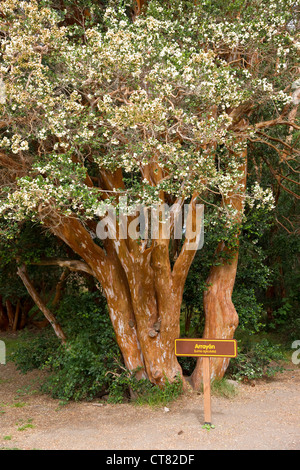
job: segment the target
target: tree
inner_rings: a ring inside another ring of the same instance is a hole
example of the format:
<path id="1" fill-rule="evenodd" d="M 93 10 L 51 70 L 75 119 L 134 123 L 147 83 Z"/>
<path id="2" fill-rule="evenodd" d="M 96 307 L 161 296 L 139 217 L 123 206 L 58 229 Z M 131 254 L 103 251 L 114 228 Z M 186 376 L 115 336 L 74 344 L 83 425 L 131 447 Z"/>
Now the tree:
<path id="1" fill-rule="evenodd" d="M 232 338 L 239 320 L 231 298 L 238 263 L 238 239 L 245 203 L 258 198 L 261 203 L 272 205 L 272 195 L 269 188 L 261 189 L 256 181 L 252 191 L 247 191 L 247 143 L 278 124 L 288 130 L 299 129 L 295 122 L 292 87 L 296 73 L 295 10 L 292 0 L 273 2 L 210 2 L 150 1 L 144 7 L 140 1 L 133 17 L 116 2 L 110 2 L 101 21 L 96 13 L 100 7 L 96 1 L 89 11 L 74 22 L 65 19 L 69 13 L 51 2 L 7 0 L 1 3 L 1 71 L 4 91 L 1 102 L 1 144 L 0 165 L 11 170 L 9 184 L 2 188 L 1 214 L 7 222 L 30 220 L 42 224 L 72 249 L 75 259 L 40 260 L 46 265 L 57 263 L 90 273 L 98 280 L 106 297 L 112 324 L 127 368 L 159 385 L 183 374 L 174 352 L 174 340 L 180 335 L 179 322 L 185 281 L 194 258 L 201 229 L 196 219 L 196 204 L 201 201 L 212 213 L 211 221 L 220 221 L 230 235 L 216 247 L 217 264 L 212 267 L 207 282 L 204 304 L 206 318 L 204 337 Z M 166 235 L 163 207 L 156 235 L 149 240 L 141 239 L 137 225 L 134 237 L 129 237 L 130 222 L 134 222 L 137 204 L 147 207 L 160 204 L 176 205 L 182 210 L 185 201 L 189 204 L 187 219 L 193 229 L 193 237 L 187 236 L 180 246 L 173 236 Z M 127 229 L 118 222 L 114 233 L 110 232 L 106 204 L 114 207 L 117 222 L 125 196 L 128 202 Z M 228 360 L 214 359 L 212 377 L 221 377 L 227 368 Z M 108 237 L 96 238 L 99 219 L 107 223 Z M 194 387 L 198 387 L 201 380 L 201 360 L 192 375 Z M 268 106 L 270 119 L 260 120 L 260 109 Z M 293 156 L 293 145 L 283 143 L 284 148 Z M 24 266 L 18 272 L 26 282 Z M 264 141 L 273 143 L 265 133 Z"/>

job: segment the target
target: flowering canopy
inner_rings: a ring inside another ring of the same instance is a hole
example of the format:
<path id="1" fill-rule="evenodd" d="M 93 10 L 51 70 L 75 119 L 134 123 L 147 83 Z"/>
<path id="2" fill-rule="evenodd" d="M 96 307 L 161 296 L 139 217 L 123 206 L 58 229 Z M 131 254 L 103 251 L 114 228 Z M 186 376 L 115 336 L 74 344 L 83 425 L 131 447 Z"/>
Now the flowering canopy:
<path id="1" fill-rule="evenodd" d="M 293 35 L 293 1 L 252 2 L 242 15 L 230 15 L 222 20 L 216 12 L 213 17 L 209 1 L 190 7 L 189 16 L 180 13 L 190 2 L 176 2 L 177 15 L 161 6 L 161 2 L 150 1 L 146 13 L 132 22 L 121 9 L 107 8 L 101 25 L 88 25 L 80 32 L 74 27 L 62 26 L 64 13 L 51 9 L 46 2 L 8 0 L 1 2 L 1 73 L 6 98 L 0 103 L 1 119 L 0 146 L 5 154 L 20 160 L 27 169 L 13 187 L 2 191 L 4 196 L 0 211 L 8 217 L 19 220 L 25 217 L 35 218 L 39 204 L 54 206 L 66 214 L 76 214 L 82 218 L 93 218 L 103 200 L 113 200 L 121 193 L 126 193 L 132 201 L 149 204 L 158 200 L 163 191 L 179 198 L 188 198 L 195 190 L 201 196 L 208 192 L 226 197 L 233 188 L 239 192 L 240 165 L 239 150 L 256 129 L 247 118 L 256 108 L 267 102 L 277 115 L 290 104 L 291 68 L 297 48 Z M 103 171 L 113 172 L 120 168 L 128 179 L 122 187 L 101 191 L 101 184 L 86 185 L 86 172 L 95 178 Z M 267 201 L 271 201 L 270 193 L 260 191 Z"/>
<path id="2" fill-rule="evenodd" d="M 212 263 L 203 300 L 205 315 L 204 338 L 232 338 L 238 323 L 238 316 L 231 299 L 238 261 L 238 244 L 237 237 L 245 200 L 252 204 L 255 199 L 272 207 L 272 194 L 254 181 L 254 187 L 247 194 L 247 142 L 258 141 L 271 146 L 289 166 L 293 146 L 290 129 L 299 129 L 295 122 L 295 106 L 298 101 L 296 22 L 296 10 L 293 0 L 213 1 L 149 0 L 138 17 L 117 5 L 129 3 L 110 0 L 101 20 L 99 2 L 89 1 L 89 16 L 71 22 L 68 9 L 62 11 L 63 6 L 82 2 L 34 0 L 30 1 L 5 0 L 0 3 L 0 111 L 1 219 L 20 221 L 28 219 L 40 221 L 69 246 L 78 259 L 41 260 L 46 265 L 57 265 L 83 271 L 94 276 L 101 285 L 106 298 L 110 317 L 126 367 L 160 385 L 183 373 L 174 352 L 174 342 L 180 333 L 181 305 L 185 282 L 196 251 L 190 249 L 188 237 L 172 254 L 170 239 L 160 236 L 148 243 L 121 237 L 115 240 L 106 239 L 99 244 L 95 239 L 95 224 L 108 202 L 117 206 L 126 195 L 128 207 L 137 203 L 147 205 L 159 202 L 181 206 L 189 200 L 188 218 L 197 200 L 211 204 L 213 215 L 208 220 L 225 222 L 226 236 L 220 235 L 215 254 L 227 262 Z M 17 271 L 32 298 L 36 299 L 60 338 L 66 340 L 53 316 L 39 301 L 24 264 Z M 222 377 L 228 364 L 227 358 L 213 358 L 211 376 Z M 197 363 L 191 382 L 197 388 L 201 379 L 201 363 Z M 278 123 L 289 133 L 280 139 L 270 133 Z"/>

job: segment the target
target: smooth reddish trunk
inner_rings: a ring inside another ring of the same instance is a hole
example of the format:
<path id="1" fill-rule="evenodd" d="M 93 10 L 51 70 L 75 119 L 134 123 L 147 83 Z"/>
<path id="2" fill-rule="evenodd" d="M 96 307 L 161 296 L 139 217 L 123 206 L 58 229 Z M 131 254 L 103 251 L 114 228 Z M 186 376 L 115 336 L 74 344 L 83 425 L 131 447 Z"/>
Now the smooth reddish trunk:
<path id="1" fill-rule="evenodd" d="M 139 369 L 138 377 L 148 377 L 151 382 L 160 385 L 164 384 L 166 377 L 171 383 L 178 375 L 182 378 L 182 372 L 174 351 L 174 341 L 179 335 L 179 323 L 181 299 L 178 298 L 178 292 L 174 293 L 174 287 L 171 276 L 171 272 L 165 274 L 165 293 L 159 293 L 157 284 L 159 276 L 151 252 L 135 254 L 134 262 L 128 264 L 124 270 L 113 249 L 109 255 L 110 265 L 108 284 L 102 284 L 107 300 L 111 319 L 119 346 L 123 356 L 126 367 L 130 370 Z M 158 268 L 163 271 L 162 265 Z"/>
<path id="2" fill-rule="evenodd" d="M 40 215 L 44 222 L 50 227 L 54 234 L 66 242 L 84 261 L 80 263 L 80 268 L 93 275 L 99 281 L 107 299 L 110 317 L 126 367 L 132 371 L 139 369 L 137 377 L 148 377 L 150 381 L 162 387 L 167 379 L 170 383 L 178 376 L 182 378 L 182 370 L 175 355 L 175 339 L 180 336 L 180 313 L 184 283 L 191 263 L 195 254 L 195 250 L 189 249 L 189 241 L 185 241 L 184 246 L 172 270 L 170 265 L 169 252 L 169 240 L 159 239 L 153 242 L 150 248 L 141 249 L 138 243 L 133 240 L 104 240 L 105 251 L 95 244 L 89 233 L 76 218 L 64 217 L 54 212 L 43 217 L 42 209 Z M 189 207 L 195 207 L 196 199 L 195 194 Z"/>
<path id="3" fill-rule="evenodd" d="M 205 326 L 203 337 L 210 339 L 232 339 L 238 324 L 238 316 L 232 301 L 232 294 L 236 275 L 238 256 L 237 254 L 230 263 L 219 266 L 214 266 L 207 280 L 208 288 L 204 294 Z M 229 363 L 229 358 L 211 358 L 210 365 L 211 375 L 211 379 L 221 379 L 224 375 Z M 195 389 L 199 388 L 202 381 L 202 359 L 199 358 L 195 369 L 192 375 L 192 382 Z"/>
<path id="4" fill-rule="evenodd" d="M 210 339 L 232 339 L 238 324 L 238 316 L 232 301 L 232 296 L 237 270 L 239 248 L 238 235 L 236 236 L 236 248 L 228 249 L 222 241 L 216 251 L 226 253 L 231 259 L 223 264 L 212 267 L 207 280 L 207 289 L 204 294 L 205 327 L 203 337 Z M 224 205 L 232 208 L 236 211 L 233 222 L 241 224 L 242 219 L 244 198 L 246 189 L 247 167 L 247 150 L 245 149 L 240 156 L 241 164 L 239 169 L 241 172 L 241 177 L 237 184 L 238 191 L 235 187 L 224 201 Z M 224 375 L 229 363 L 229 359 L 225 358 L 211 358 L 211 379 L 221 379 Z M 193 388 L 198 389 L 202 383 L 203 369 L 202 358 L 198 358 L 196 366 L 191 378 L 192 380 Z"/>

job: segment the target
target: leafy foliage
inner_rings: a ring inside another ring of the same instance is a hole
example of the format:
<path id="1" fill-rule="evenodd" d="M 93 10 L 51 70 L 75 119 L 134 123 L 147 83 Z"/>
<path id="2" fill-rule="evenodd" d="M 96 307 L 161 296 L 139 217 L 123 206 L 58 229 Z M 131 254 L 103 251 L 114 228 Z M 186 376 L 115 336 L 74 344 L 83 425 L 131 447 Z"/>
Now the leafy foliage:
<path id="1" fill-rule="evenodd" d="M 299 240 L 296 223 L 299 212 L 294 201 L 295 182 L 290 174 L 298 171 L 292 154 L 299 137 L 286 126 L 279 130 L 276 125 L 257 127 L 257 123 L 287 119 L 294 101 L 292 94 L 297 62 L 297 45 L 295 40 L 296 2 L 289 0 L 248 2 L 156 0 L 149 1 L 145 12 L 133 22 L 131 1 L 65 1 L 63 11 L 60 2 L 4 0 L 0 5 L 1 51 L 1 91 L 5 87 L 5 99 L 1 98 L 0 146 L 1 150 L 0 257 L 0 294 L 4 300 L 27 295 L 15 274 L 18 263 L 36 263 L 43 257 L 66 255 L 65 251 L 49 233 L 41 233 L 35 222 L 43 224 L 50 211 L 80 219 L 83 225 L 98 221 L 99 210 L 107 201 L 117 204 L 120 194 L 127 194 L 131 202 L 153 203 L 158 201 L 162 192 L 173 201 L 177 198 L 188 199 L 195 190 L 206 207 L 206 247 L 197 254 L 185 286 L 181 327 L 184 334 L 201 336 L 204 323 L 203 296 L 210 267 L 225 262 L 235 252 L 239 232 L 239 265 L 233 297 L 240 319 L 238 332 L 253 334 L 264 328 L 284 330 L 286 335 L 299 335 L 299 270 L 298 266 Z M 67 348 L 59 346 L 50 331 L 44 333 L 18 352 L 15 358 L 22 371 L 41 366 L 52 371 L 43 389 L 62 399 L 93 398 L 107 389 L 117 402 L 130 389 L 147 393 L 149 385 L 122 371 L 113 358 L 119 356 L 103 298 L 85 285 L 68 290 L 56 313 L 68 337 Z M 276 350 L 265 341 L 251 349 L 244 347 L 235 363 L 235 376 L 257 377 L 274 372 L 269 362 L 276 358 Z M 236 210 L 223 202 L 233 193 L 241 195 L 241 154 L 248 141 L 248 177 L 243 224 L 236 223 Z M 113 173 L 117 168 L 123 176 L 121 188 L 101 188 L 104 172 Z M 55 276 L 49 270 L 41 280 L 40 268 L 30 268 L 37 285 L 43 279 L 51 292 Z M 224 243 L 231 250 L 217 252 L 218 243 Z M 190 370 L 193 361 L 181 360 L 185 370 Z M 95 185 L 86 185 L 87 171 Z M 152 164 L 153 175 L 149 178 L 148 169 Z"/>
<path id="2" fill-rule="evenodd" d="M 16 188 L 4 187 L 1 211 L 11 220 L 37 219 L 37 206 L 53 204 L 65 214 L 75 214 L 81 218 L 93 218 L 102 203 L 96 188 L 87 187 L 84 181 L 88 164 L 83 155 L 93 155 L 88 160 L 97 168 L 112 171 L 118 168 L 139 176 L 139 188 L 127 187 L 126 191 L 133 200 L 145 203 L 157 202 L 161 189 L 172 195 L 189 197 L 195 189 L 201 193 L 207 190 L 226 197 L 233 186 L 239 193 L 240 160 L 234 153 L 244 146 L 235 136 L 233 114 L 228 111 L 249 103 L 259 103 L 259 109 L 268 102 L 281 108 L 293 101 L 284 89 L 290 77 L 286 70 L 287 51 L 291 62 L 296 58 L 296 50 L 291 32 L 286 31 L 285 24 L 293 15 L 293 1 L 280 0 L 280 14 L 276 3 L 257 2 L 255 8 L 260 21 L 253 21 L 253 8 L 248 5 L 235 5 L 232 11 L 223 1 L 219 6 L 204 2 L 171 1 L 168 9 L 157 1 L 149 1 L 146 13 L 132 22 L 123 6 L 108 1 L 102 24 L 89 23 L 80 31 L 84 34 L 80 40 L 78 25 L 61 26 L 68 12 L 51 8 L 42 2 L 20 2 L 6 0 L 0 4 L 4 19 L 1 24 L 4 36 L 1 69 L 8 99 L 1 104 L 4 119 L 15 124 L 6 126 L 0 144 L 7 153 L 27 155 L 31 170 L 17 180 Z M 247 61 L 231 61 L 227 58 L 238 43 L 247 57 L 256 47 L 272 69 L 280 70 L 280 82 L 271 74 L 265 75 L 265 66 L 248 68 Z M 163 178 L 154 186 L 145 176 L 144 167 L 153 162 L 154 153 L 158 170 L 167 173 L 169 178 Z M 245 138 L 255 133 L 255 129 L 248 125 L 243 130 Z M 243 21 L 232 15 L 236 8 L 243 13 Z M 228 21 L 220 21 L 219 10 L 221 6 Z M 268 187 L 264 195 L 266 200 L 271 198 Z M 37 144 L 40 150 L 38 156 L 35 151 Z"/>
<path id="3" fill-rule="evenodd" d="M 47 371 L 46 376 L 42 383 L 41 390 L 64 403 L 70 400 L 88 400 L 108 394 L 110 403 L 121 403 L 132 395 L 137 404 L 147 403 L 153 405 L 163 405 L 176 398 L 182 393 L 182 382 L 179 378 L 172 383 L 166 382 L 166 386 L 163 390 L 152 384 L 147 379 L 137 380 L 136 371 L 130 372 L 123 366 L 119 350 L 114 339 L 114 334 L 106 310 L 105 304 L 97 292 L 93 294 L 87 291 L 76 292 L 76 281 L 72 287 L 72 291 L 65 296 L 57 312 L 59 318 L 69 337 L 67 345 L 61 345 L 50 327 L 38 334 L 27 331 L 21 334 L 19 345 L 13 353 L 12 358 L 21 372 L 25 373 L 34 369 L 41 369 Z"/>
<path id="4" fill-rule="evenodd" d="M 109 397 L 108 401 L 112 403 L 121 403 L 124 401 L 124 397 L 128 397 L 129 389 L 134 403 L 138 405 L 142 405 L 147 404 L 151 406 L 159 406 L 166 405 L 177 398 L 182 394 L 183 388 L 182 380 L 179 376 L 171 384 L 166 377 L 165 387 L 161 388 L 156 385 L 151 384 L 149 380 L 145 379 L 137 380 L 135 374 L 125 370 L 123 370 L 120 374 L 116 374 L 115 380 L 111 382 L 109 389 Z"/>
<path id="5" fill-rule="evenodd" d="M 282 362 L 285 358 L 279 345 L 274 345 L 264 337 L 262 340 L 251 345 L 244 345 L 238 352 L 238 356 L 234 359 L 231 360 L 228 373 L 230 373 L 233 378 L 239 380 L 250 380 L 273 376 L 278 372 L 283 370 Z"/>
<path id="6" fill-rule="evenodd" d="M 107 370 L 117 370 L 115 358 L 119 358 L 120 354 L 114 339 L 114 334 L 103 301 L 98 293 L 94 294 L 87 291 L 76 292 L 74 288 L 63 300 L 59 307 L 57 314 L 68 335 L 69 340 L 66 346 L 60 345 L 51 328 L 46 331 L 31 338 L 30 342 L 23 342 L 15 353 L 13 359 L 21 372 L 26 372 L 35 368 L 45 369 L 49 372 L 42 387 L 44 391 L 63 401 L 69 400 L 90 399 L 106 391 L 111 379 L 107 374 Z"/>
<path id="7" fill-rule="evenodd" d="M 42 368 L 50 356 L 55 354 L 55 353 L 59 347 L 59 342 L 57 338 L 49 328 L 39 334 L 35 335 L 28 331 L 24 331 L 20 336 L 21 341 L 18 345 L 16 349 L 12 354 L 12 359 L 16 364 L 18 368 L 22 373 L 26 373 L 29 371 Z"/>

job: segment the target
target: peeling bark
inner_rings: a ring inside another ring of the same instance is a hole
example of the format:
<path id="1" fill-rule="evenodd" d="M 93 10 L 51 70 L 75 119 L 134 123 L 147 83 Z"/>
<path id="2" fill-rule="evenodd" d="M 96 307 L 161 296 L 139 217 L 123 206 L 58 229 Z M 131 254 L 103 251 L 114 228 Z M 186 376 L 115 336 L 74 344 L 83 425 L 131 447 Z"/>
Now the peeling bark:
<path id="1" fill-rule="evenodd" d="M 238 247 L 239 243 L 237 235 L 236 246 L 234 249 L 229 249 L 223 242 L 219 244 L 217 251 L 218 253 L 222 252 L 228 255 L 231 259 L 222 265 L 212 266 L 207 281 L 207 289 L 204 294 L 205 327 L 203 337 L 210 339 L 232 339 L 238 324 L 238 316 L 232 301 L 232 294 L 236 276 L 238 261 Z M 238 193 L 233 187 L 232 193 L 225 199 L 224 204 L 231 206 L 238 211 L 233 222 L 240 224 L 242 219 L 244 197 L 246 189 L 247 167 L 247 152 L 245 149 L 241 156 L 241 163 L 240 170 L 243 176 L 237 184 L 241 187 Z M 219 379 L 223 377 L 229 363 L 229 359 L 225 358 L 211 358 L 211 379 Z M 197 390 L 202 382 L 202 358 L 198 358 L 196 366 L 191 378 L 193 387 Z"/>
<path id="2" fill-rule="evenodd" d="M 233 339 L 235 331 L 238 325 L 238 316 L 232 301 L 232 295 L 236 274 L 238 259 L 238 254 L 236 254 L 232 262 L 221 266 L 213 266 L 207 280 L 208 289 L 204 294 L 205 326 L 203 337 L 210 339 Z M 225 358 L 211 358 L 211 379 L 219 379 L 223 377 L 229 363 L 229 359 Z M 195 369 L 192 375 L 192 385 L 197 390 L 202 382 L 202 358 L 199 358 Z"/>
<path id="3" fill-rule="evenodd" d="M 133 320 L 133 312 L 127 280 L 119 261 L 111 246 L 108 255 L 95 243 L 88 232 L 76 218 L 68 217 L 64 217 L 54 211 L 50 212 L 40 209 L 40 215 L 44 222 L 51 230 L 54 234 L 60 238 L 76 252 L 85 261 L 81 265 L 88 265 L 88 270 L 100 283 L 104 291 L 108 305 L 110 317 L 116 336 L 117 341 L 124 359 L 126 367 L 130 370 L 140 369 L 138 376 L 143 376 L 144 372 L 144 364 L 142 356 L 135 326 L 132 324 Z"/>
<path id="4" fill-rule="evenodd" d="M 73 261 L 68 263 L 59 259 L 59 265 L 83 269 L 90 273 L 99 281 L 107 299 L 110 317 L 126 367 L 132 371 L 139 369 L 137 377 L 148 377 L 151 382 L 163 386 L 166 379 L 171 382 L 179 375 L 182 379 L 182 371 L 175 354 L 175 340 L 180 334 L 180 311 L 185 280 L 196 251 L 189 248 L 187 240 L 183 247 L 172 271 L 169 256 L 169 240 L 163 238 L 162 229 L 158 239 L 154 240 L 150 248 L 141 247 L 136 240 L 104 240 L 105 250 L 95 244 L 89 233 L 76 218 L 63 216 L 56 212 L 40 209 L 40 217 L 53 233 L 67 243 L 82 259 L 72 266 Z M 190 205 L 191 209 L 195 208 L 196 196 L 195 194 Z M 196 217 L 196 212 L 191 211 L 191 217 Z M 58 260 L 54 260 L 50 263 L 57 264 Z M 113 177 L 118 178 L 117 172 Z"/>

